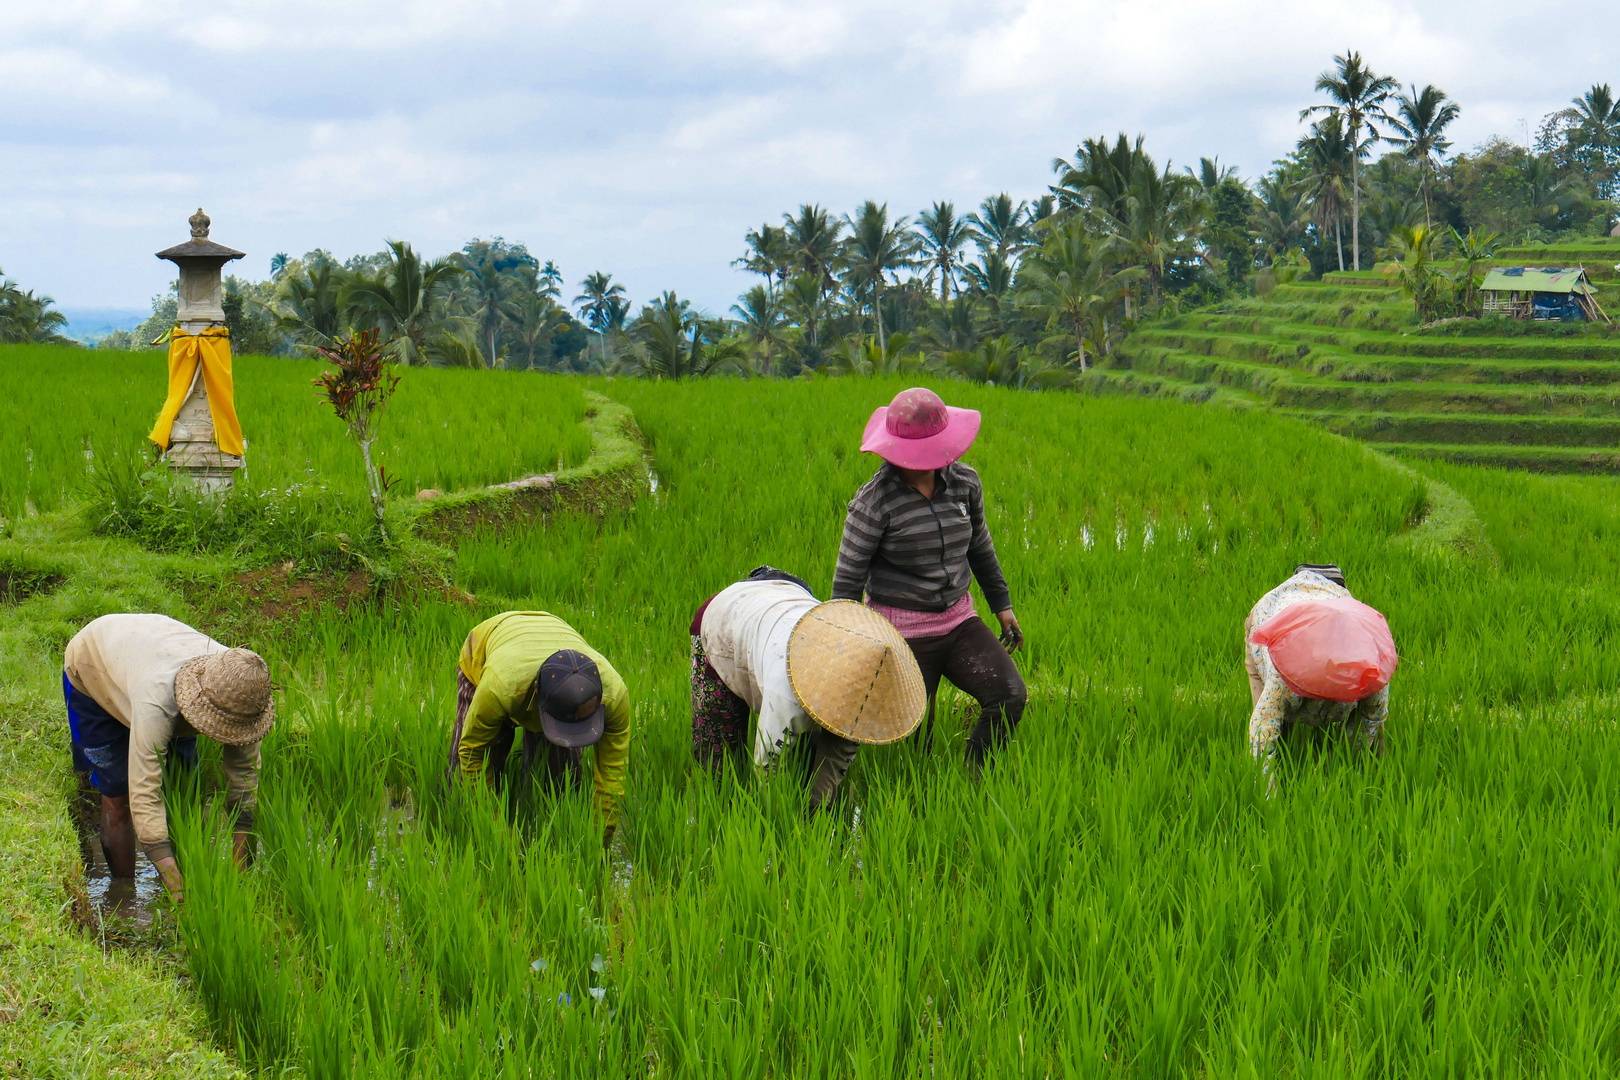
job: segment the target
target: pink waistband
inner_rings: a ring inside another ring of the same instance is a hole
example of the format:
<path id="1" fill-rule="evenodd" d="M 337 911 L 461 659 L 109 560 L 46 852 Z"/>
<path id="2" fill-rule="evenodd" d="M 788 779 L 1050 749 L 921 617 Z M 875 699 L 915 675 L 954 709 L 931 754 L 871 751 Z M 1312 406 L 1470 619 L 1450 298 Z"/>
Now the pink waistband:
<path id="1" fill-rule="evenodd" d="M 976 615 L 970 591 L 964 594 L 958 601 L 942 612 L 924 612 L 890 606 L 868 601 L 868 607 L 887 618 L 905 638 L 919 638 L 940 636 L 950 632 Z"/>

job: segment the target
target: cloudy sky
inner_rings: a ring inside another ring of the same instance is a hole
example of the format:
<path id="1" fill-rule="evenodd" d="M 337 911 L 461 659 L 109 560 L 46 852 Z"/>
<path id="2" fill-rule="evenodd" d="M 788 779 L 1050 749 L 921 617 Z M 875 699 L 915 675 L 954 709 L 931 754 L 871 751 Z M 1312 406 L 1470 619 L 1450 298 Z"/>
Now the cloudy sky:
<path id="1" fill-rule="evenodd" d="M 498 234 L 560 264 L 570 290 L 590 270 L 609 270 L 639 301 L 670 287 L 720 314 L 746 282 L 731 266 L 746 230 L 809 200 L 843 212 L 870 196 L 906 214 L 944 198 L 965 209 L 992 192 L 1042 193 L 1052 162 L 1086 136 L 1145 132 L 1151 152 L 1183 164 L 1214 155 L 1252 177 L 1294 142 L 1314 75 L 1345 49 L 1360 49 L 1377 71 L 1442 87 L 1462 104 L 1459 148 L 1498 134 L 1513 139 L 1594 82 L 1620 82 L 1620 6 L 1580 4 L 1580 32 L 1570 32 L 1569 5 L 1520 0 L 1312 0 L 959 0 L 828 2 L 640 0 L 434 0 L 278 0 L 274 3 L 174 0 L 5 0 L 0 18 L 0 268 L 66 306 L 143 307 L 170 277 L 151 253 L 186 238 L 185 218 L 201 204 L 214 219 L 214 238 L 248 252 L 243 272 L 262 278 L 274 253 L 325 247 L 343 258 L 400 237 L 435 255 Z"/>

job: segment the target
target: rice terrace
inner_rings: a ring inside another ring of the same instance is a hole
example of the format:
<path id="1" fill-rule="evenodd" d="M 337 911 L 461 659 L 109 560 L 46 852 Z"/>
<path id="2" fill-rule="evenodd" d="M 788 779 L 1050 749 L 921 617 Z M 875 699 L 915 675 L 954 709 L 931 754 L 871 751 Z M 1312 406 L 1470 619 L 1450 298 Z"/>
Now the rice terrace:
<path id="1" fill-rule="evenodd" d="M 746 290 L 723 312 L 668 291 L 637 300 L 605 270 L 569 281 L 537 248 L 491 236 L 436 258 L 397 238 L 375 254 L 238 252 L 225 209 L 168 208 L 150 246 L 174 280 L 141 322 L 86 339 L 23 274 L 0 284 L 0 961 L 0 1077 L 1608 1077 L 1620 1072 L 1620 732 L 1620 150 L 1620 108 L 1609 85 L 1570 84 L 1531 141 L 1451 146 L 1459 104 L 1345 51 L 1296 96 L 1296 141 L 1261 175 L 1155 157 L 1150 137 L 1053 138 L 1061 157 L 1025 191 L 906 212 L 878 198 L 841 212 L 807 201 L 734 238 Z"/>

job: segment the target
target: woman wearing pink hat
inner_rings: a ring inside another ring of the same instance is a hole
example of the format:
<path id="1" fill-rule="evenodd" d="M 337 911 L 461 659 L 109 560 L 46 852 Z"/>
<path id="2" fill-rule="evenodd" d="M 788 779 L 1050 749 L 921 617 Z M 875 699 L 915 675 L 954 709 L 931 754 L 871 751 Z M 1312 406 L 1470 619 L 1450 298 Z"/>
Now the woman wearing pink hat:
<path id="1" fill-rule="evenodd" d="M 886 462 L 849 504 L 832 590 L 833 599 L 863 600 L 891 621 L 908 642 L 922 672 L 931 703 L 942 676 L 977 700 L 982 712 L 966 743 L 966 762 L 976 773 L 990 751 L 1005 743 L 1021 718 L 1028 691 L 1009 653 L 1021 646 L 1022 636 L 985 519 L 982 485 L 976 470 L 958 460 L 974 441 L 981 423 L 978 411 L 947 407 L 935 392 L 921 387 L 899 392 L 889 406 L 876 408 L 865 430 L 860 450 L 878 454 Z M 975 612 L 969 589 L 974 577 L 1003 628 L 1000 641 Z"/>

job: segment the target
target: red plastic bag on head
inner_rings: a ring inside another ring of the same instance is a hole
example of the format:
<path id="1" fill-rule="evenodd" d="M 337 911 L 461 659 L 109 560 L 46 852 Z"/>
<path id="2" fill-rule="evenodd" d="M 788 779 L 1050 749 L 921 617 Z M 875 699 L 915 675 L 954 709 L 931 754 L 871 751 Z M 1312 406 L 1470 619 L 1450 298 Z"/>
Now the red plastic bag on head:
<path id="1" fill-rule="evenodd" d="M 1292 690 L 1304 697 L 1342 702 L 1358 702 L 1388 685 L 1399 662 L 1386 619 L 1378 611 L 1349 597 L 1317 601 L 1304 601 L 1287 606 L 1279 614 L 1250 633 L 1249 642 L 1267 647 L 1275 668 Z"/>

